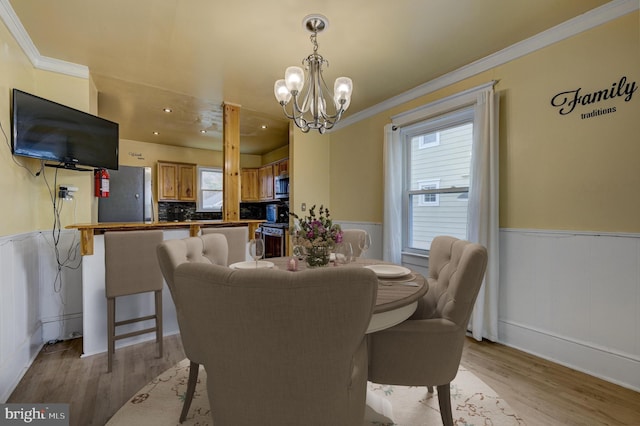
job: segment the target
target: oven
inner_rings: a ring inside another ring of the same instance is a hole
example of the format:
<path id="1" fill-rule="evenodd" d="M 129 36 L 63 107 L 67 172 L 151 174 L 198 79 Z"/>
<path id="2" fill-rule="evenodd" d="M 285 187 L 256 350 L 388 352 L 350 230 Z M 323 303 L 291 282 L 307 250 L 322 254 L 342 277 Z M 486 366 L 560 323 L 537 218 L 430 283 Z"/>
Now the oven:
<path id="1" fill-rule="evenodd" d="M 286 243 L 287 227 L 274 224 L 265 223 L 258 229 L 265 244 L 265 258 L 280 257 L 285 256 L 286 252 Z"/>

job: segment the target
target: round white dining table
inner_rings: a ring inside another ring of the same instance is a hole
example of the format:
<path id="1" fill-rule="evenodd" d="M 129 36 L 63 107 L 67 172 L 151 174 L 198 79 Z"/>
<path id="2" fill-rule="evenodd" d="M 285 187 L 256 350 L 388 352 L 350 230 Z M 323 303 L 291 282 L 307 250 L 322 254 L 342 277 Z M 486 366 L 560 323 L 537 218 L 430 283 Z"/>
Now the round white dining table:
<path id="1" fill-rule="evenodd" d="M 379 281 L 376 302 L 367 333 L 379 331 L 396 325 L 408 319 L 415 311 L 419 300 L 428 290 L 425 278 L 420 274 L 410 270 L 410 273 L 404 276 L 391 278 L 379 277 Z M 380 264 L 391 265 L 387 262 L 373 259 L 359 258 L 354 262 L 344 265 L 336 265 L 332 262 L 322 268 L 343 268 L 362 267 Z M 278 269 L 287 271 L 291 257 L 268 258 Z M 299 261 L 297 265 L 298 271 L 307 269 L 304 261 Z"/>

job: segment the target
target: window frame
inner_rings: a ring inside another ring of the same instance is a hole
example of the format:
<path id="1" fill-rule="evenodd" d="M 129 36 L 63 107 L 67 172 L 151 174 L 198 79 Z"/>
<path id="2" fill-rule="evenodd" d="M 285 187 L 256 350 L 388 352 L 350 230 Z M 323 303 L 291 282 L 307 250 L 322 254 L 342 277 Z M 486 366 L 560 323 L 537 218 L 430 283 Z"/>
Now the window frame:
<path id="1" fill-rule="evenodd" d="M 424 118 L 418 121 L 400 128 L 400 139 L 402 146 L 403 168 L 404 169 L 402 187 L 402 238 L 401 249 L 403 254 L 428 257 L 429 249 L 421 249 L 409 246 L 410 237 L 413 231 L 413 225 L 411 221 L 412 197 L 417 196 L 421 197 L 427 194 L 435 194 L 439 202 L 439 195 L 446 193 L 468 193 L 471 183 L 466 187 L 439 187 L 435 189 L 411 189 L 410 185 L 411 181 L 411 139 L 426 133 L 435 133 L 439 135 L 440 131 L 469 123 L 474 124 L 475 114 L 474 106 L 463 105 L 456 109 L 445 111 L 435 115 Z M 422 149 L 420 141 L 418 149 Z M 438 146 L 441 141 L 438 136 Z M 474 161 L 470 157 L 470 162 Z"/>
<path id="2" fill-rule="evenodd" d="M 222 212 L 223 206 L 220 207 L 220 209 L 212 208 L 205 208 L 203 205 L 205 192 L 220 192 L 222 195 L 223 189 L 218 190 L 204 189 L 202 187 L 203 173 L 209 172 L 213 172 L 220 173 L 222 176 L 223 170 L 221 167 L 205 166 L 197 166 L 197 195 L 196 212 Z"/>

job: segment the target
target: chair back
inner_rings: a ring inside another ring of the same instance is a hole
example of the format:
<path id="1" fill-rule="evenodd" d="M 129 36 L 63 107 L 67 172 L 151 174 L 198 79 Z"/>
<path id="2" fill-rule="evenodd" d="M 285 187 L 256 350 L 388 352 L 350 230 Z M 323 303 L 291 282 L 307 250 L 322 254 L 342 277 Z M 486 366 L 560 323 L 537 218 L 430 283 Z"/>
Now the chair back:
<path id="1" fill-rule="evenodd" d="M 157 245 L 163 241 L 163 232 L 159 230 L 151 230 L 147 231 L 109 231 L 104 233 L 105 255 L 105 294 L 107 298 L 162 290 L 163 286 L 162 276 L 155 253 Z"/>
<path id="2" fill-rule="evenodd" d="M 482 245 L 448 236 L 437 236 L 432 242 L 429 254 L 428 283 L 429 289 L 426 295 L 421 299 L 417 310 L 414 316 L 424 319 L 441 318 L 451 321 L 460 326 L 466 327 L 482 283 L 487 263 L 487 249 Z"/>
<path id="3" fill-rule="evenodd" d="M 185 353 L 192 362 L 200 363 L 202 356 L 198 346 L 197 339 L 192 331 L 185 324 L 182 312 L 190 307 L 180 305 L 176 299 L 175 281 L 174 276 L 176 268 L 181 264 L 192 262 L 227 266 L 228 252 L 226 237 L 221 234 L 210 234 L 201 236 L 182 239 L 166 240 L 157 246 L 157 257 L 161 270 L 174 301 L 178 323 Z"/>
<path id="4" fill-rule="evenodd" d="M 234 270 L 213 265 L 190 263 L 178 266 L 175 273 L 178 304 L 191 307 L 184 314 L 187 326 L 193 329 L 205 353 L 203 362 L 208 376 L 208 391 L 214 424 L 239 426 L 265 424 L 314 426 L 326 424 L 352 426 L 363 422 L 365 405 L 367 360 L 365 335 L 375 304 L 378 284 L 375 274 L 364 268 L 324 268 L 294 272 L 279 270 Z"/>
<path id="5" fill-rule="evenodd" d="M 367 232 L 367 231 L 360 229 L 346 229 L 342 230 L 343 234 L 342 238 L 342 242 L 345 243 L 347 242 L 351 244 L 353 252 L 354 257 L 360 257 L 362 253 L 360 246 L 360 241 L 363 241 Z"/>
<path id="6" fill-rule="evenodd" d="M 240 226 L 238 227 L 202 228 L 202 235 L 213 234 L 223 234 L 227 238 L 228 250 L 228 261 L 227 265 L 239 262 L 247 261 L 247 245 L 249 241 L 248 226 Z"/>

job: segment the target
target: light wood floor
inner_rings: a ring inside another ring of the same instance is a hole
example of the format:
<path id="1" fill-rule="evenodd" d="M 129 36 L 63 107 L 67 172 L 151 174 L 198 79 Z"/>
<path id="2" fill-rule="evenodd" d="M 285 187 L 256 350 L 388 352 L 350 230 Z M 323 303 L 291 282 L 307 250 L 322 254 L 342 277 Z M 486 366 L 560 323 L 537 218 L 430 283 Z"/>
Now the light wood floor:
<path id="1" fill-rule="evenodd" d="M 640 425 L 640 394 L 510 348 L 498 344 L 467 339 L 461 364 L 473 372 L 502 396 L 529 426 L 578 425 Z M 137 391 L 159 374 L 185 357 L 178 335 L 165 338 L 163 359 L 156 358 L 157 350 L 154 343 L 146 343 L 117 350 L 112 374 L 106 373 L 106 355 L 97 355 L 80 359 L 82 340 L 78 339 L 47 346 L 41 352 L 7 402 L 50 403 L 70 403 L 71 426 L 103 425 Z"/>

